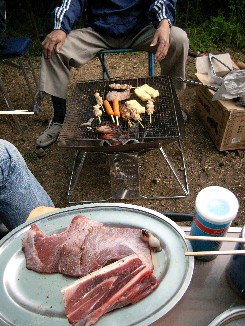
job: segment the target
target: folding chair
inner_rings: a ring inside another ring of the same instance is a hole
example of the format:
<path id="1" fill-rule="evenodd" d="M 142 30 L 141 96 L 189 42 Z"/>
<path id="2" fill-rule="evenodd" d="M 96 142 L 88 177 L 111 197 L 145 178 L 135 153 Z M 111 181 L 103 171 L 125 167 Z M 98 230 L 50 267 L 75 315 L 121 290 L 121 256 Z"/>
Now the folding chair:
<path id="1" fill-rule="evenodd" d="M 21 72 L 24 78 L 29 92 L 33 100 L 33 111 L 36 112 L 38 111 L 36 100 L 37 94 L 36 95 L 37 84 L 37 80 L 35 72 L 31 61 L 28 55 L 29 50 L 31 43 L 31 39 L 27 37 L 19 37 L 15 38 L 8 38 L 6 42 L 7 46 L 5 50 L 0 51 L 0 59 L 3 63 L 16 68 Z M 1 79 L 0 80 L 0 90 L 3 94 L 8 110 L 12 110 L 14 109 L 9 95 Z M 14 119 L 16 123 L 19 130 L 21 130 L 19 122 L 17 117 L 15 115 Z M 29 78 L 29 73 L 31 73 L 33 80 Z M 34 84 L 32 83 L 34 79 Z"/>
<path id="2" fill-rule="evenodd" d="M 126 53 L 137 52 L 141 52 L 136 50 L 127 48 L 122 48 L 118 49 L 107 49 L 99 51 L 97 54 L 98 57 L 102 66 L 102 79 L 105 80 L 106 76 L 110 81 L 110 75 L 106 66 L 105 59 L 105 55 L 107 54 Z M 154 54 L 150 52 L 148 52 L 148 73 L 150 77 L 153 77 L 154 75 Z"/>

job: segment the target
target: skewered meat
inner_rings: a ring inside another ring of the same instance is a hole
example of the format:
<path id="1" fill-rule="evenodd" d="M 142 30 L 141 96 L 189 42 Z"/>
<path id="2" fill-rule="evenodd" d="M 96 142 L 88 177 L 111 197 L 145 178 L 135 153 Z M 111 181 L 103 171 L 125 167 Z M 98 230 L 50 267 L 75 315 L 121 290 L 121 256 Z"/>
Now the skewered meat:
<path id="1" fill-rule="evenodd" d="M 102 107 L 98 104 L 96 105 L 94 105 L 93 108 L 93 112 L 95 116 L 96 117 L 98 118 L 100 123 L 101 123 L 101 119 L 100 118 L 102 115 L 102 110 L 99 108 Z"/>
<path id="2" fill-rule="evenodd" d="M 122 101 L 130 98 L 131 94 L 130 93 L 130 89 L 127 89 L 121 92 L 115 91 L 109 91 L 106 96 L 106 99 L 109 101 L 113 101 L 115 99 L 119 99 L 117 100 Z"/>
<path id="3" fill-rule="evenodd" d="M 97 92 L 94 94 L 97 104 L 101 106 L 103 105 L 103 100 L 99 93 Z"/>
<path id="4" fill-rule="evenodd" d="M 120 109 L 121 113 L 121 117 L 126 121 L 130 119 L 130 112 L 126 105 L 122 105 Z"/>
<path id="5" fill-rule="evenodd" d="M 99 108 L 102 107 L 98 104 L 96 105 L 94 105 L 93 108 L 94 115 L 97 117 L 101 117 L 102 113 L 102 110 Z"/>
<path id="6" fill-rule="evenodd" d="M 147 113 L 150 117 L 150 124 L 152 121 L 152 115 L 154 111 L 154 104 L 153 100 L 148 100 L 147 102 L 146 109 L 147 107 L 146 111 Z"/>
<path id="7" fill-rule="evenodd" d="M 139 116 L 141 115 L 135 112 L 132 112 L 131 114 L 131 118 L 137 121 L 142 121 L 141 117 Z"/>

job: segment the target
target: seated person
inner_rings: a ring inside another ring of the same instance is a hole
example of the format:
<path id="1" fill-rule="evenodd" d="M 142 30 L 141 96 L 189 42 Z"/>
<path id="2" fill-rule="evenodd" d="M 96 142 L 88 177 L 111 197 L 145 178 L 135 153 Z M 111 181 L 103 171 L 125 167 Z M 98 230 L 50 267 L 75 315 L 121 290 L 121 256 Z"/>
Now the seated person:
<path id="1" fill-rule="evenodd" d="M 177 90 L 185 87 L 184 83 L 177 82 L 176 77 L 185 78 L 185 68 L 189 46 L 189 41 L 185 31 L 175 26 L 176 6 L 176 0 L 147 1 L 143 0 L 108 1 L 94 0 L 89 1 L 79 0 L 63 1 L 62 5 L 54 10 L 54 29 L 46 37 L 43 42 L 43 53 L 41 62 L 39 90 L 51 95 L 54 112 L 52 121 L 44 132 L 37 140 L 37 146 L 44 147 L 49 145 L 56 141 L 61 130 L 66 112 L 66 99 L 71 67 L 79 68 L 96 56 L 97 52 L 103 49 L 129 48 L 151 52 L 155 53 L 155 61 L 160 63 L 162 75 L 168 75 L 172 78 Z M 83 18 L 84 27 L 72 30 L 73 25 Z"/>
<path id="2" fill-rule="evenodd" d="M 16 147 L 7 141 L 0 139 L 0 220 L 8 230 L 9 231 L 20 225 L 20 224 L 25 222 L 30 213 L 37 209 L 37 207 L 42 206 L 55 207 L 51 199 L 28 168 L 24 159 Z M 48 212 L 45 210 L 40 212 L 41 214 Z"/>

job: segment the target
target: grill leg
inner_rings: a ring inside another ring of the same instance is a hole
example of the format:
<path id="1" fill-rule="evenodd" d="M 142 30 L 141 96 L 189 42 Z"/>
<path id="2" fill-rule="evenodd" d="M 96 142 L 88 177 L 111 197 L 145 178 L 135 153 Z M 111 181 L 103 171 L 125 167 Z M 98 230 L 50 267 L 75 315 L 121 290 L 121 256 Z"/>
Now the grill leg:
<path id="1" fill-rule="evenodd" d="M 163 148 L 164 147 L 160 147 L 159 149 L 163 157 L 170 168 L 179 184 L 184 192 L 184 194 L 186 197 L 189 193 L 187 178 L 185 162 L 184 158 L 182 145 L 179 139 L 178 141 L 179 149 L 181 153 L 182 159 L 182 163 L 184 171 L 184 179 L 185 177 L 184 183 L 181 181 L 175 168 L 173 164 L 170 160 Z"/>
<path id="2" fill-rule="evenodd" d="M 73 165 L 72 173 L 71 174 L 68 192 L 67 196 L 68 200 L 68 203 L 72 203 L 70 200 L 72 196 L 74 190 L 76 186 L 77 182 L 79 176 L 85 160 L 87 153 L 81 150 L 77 150 L 76 153 Z"/>

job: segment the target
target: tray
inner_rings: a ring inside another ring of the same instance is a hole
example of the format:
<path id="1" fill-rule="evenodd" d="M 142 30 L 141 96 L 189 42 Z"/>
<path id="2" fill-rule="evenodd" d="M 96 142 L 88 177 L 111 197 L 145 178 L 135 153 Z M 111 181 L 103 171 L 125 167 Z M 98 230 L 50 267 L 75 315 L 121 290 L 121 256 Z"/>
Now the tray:
<path id="1" fill-rule="evenodd" d="M 154 274 L 160 282 L 159 287 L 150 295 L 136 304 L 119 309 L 106 314 L 97 322 L 97 326 L 113 326 L 148 325 L 160 318 L 175 306 L 187 290 L 192 277 L 194 265 L 194 257 L 185 257 L 185 251 L 191 250 L 190 244 L 184 240 L 184 233 L 178 225 L 163 215 L 152 210 L 134 205 L 116 204 L 89 204 L 56 210 L 37 219 L 35 223 L 47 234 L 57 233 L 65 229 L 75 215 L 80 214 L 112 226 L 145 228 L 150 230 L 158 236 L 164 249 L 159 253 L 153 254 Z M 0 275 L 1 281 L 0 286 L 1 300 L 0 325 L 16 325 L 21 326 L 32 325 L 69 326 L 68 320 L 65 315 L 60 289 L 74 281 L 74 278 L 69 277 L 59 274 L 46 275 L 37 273 L 26 269 L 24 255 L 21 248 L 22 238 L 30 227 L 31 222 L 26 222 L 11 232 L 0 241 Z"/>

